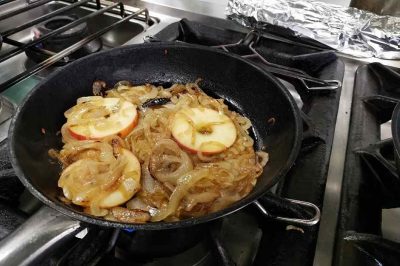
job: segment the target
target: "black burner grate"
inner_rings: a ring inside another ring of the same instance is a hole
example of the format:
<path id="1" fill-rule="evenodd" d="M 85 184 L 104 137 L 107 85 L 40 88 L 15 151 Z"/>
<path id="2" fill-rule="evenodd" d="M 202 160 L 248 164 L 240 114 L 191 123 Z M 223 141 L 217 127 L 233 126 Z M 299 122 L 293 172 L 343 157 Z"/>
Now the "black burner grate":
<path id="1" fill-rule="evenodd" d="M 31 68 L 11 78 L 0 85 L 0 93 L 21 81 L 62 60 L 69 62 L 68 56 L 70 56 L 97 39 L 102 35 L 114 28 L 131 19 L 137 18 L 144 13 L 146 23 L 148 24 L 149 20 L 149 14 L 147 9 L 141 9 L 133 13 L 125 11 L 124 5 L 120 2 L 103 7 L 99 0 L 95 0 L 95 4 L 97 11 L 92 12 L 87 15 L 46 33 L 26 43 L 22 43 L 10 38 L 11 35 L 37 24 L 55 17 L 59 14 L 77 7 L 83 6 L 91 1 L 86 0 L 82 0 L 71 5 L 38 18 L 34 20 L 18 26 L 15 28 L 0 33 L 3 42 L 16 47 L 4 53 L 0 56 L 0 63 L 5 61 L 19 54 L 29 50 L 46 56 L 48 58 Z M 118 8 L 121 19 L 111 24 L 106 26 L 100 30 L 87 36 L 65 48 L 57 52 L 44 49 L 37 45 L 66 32 L 95 17 L 107 12 L 113 12 Z M 45 4 L 54 0 L 41 0 L 25 6 L 19 9 L 13 10 L 0 16 L 0 21 L 7 19 Z"/>
<path id="2" fill-rule="evenodd" d="M 393 142 L 391 138 L 381 140 L 381 125 L 390 120 L 395 106 L 400 100 L 400 75 L 398 71 L 384 66 L 378 63 L 372 63 L 360 67 L 357 71 L 354 90 L 352 112 L 344 175 L 343 192 L 337 237 L 336 254 L 335 263 L 342 265 L 399 265 L 400 257 L 399 244 L 392 241 L 383 239 L 381 226 L 383 209 L 400 207 L 400 181 L 395 163 Z"/>

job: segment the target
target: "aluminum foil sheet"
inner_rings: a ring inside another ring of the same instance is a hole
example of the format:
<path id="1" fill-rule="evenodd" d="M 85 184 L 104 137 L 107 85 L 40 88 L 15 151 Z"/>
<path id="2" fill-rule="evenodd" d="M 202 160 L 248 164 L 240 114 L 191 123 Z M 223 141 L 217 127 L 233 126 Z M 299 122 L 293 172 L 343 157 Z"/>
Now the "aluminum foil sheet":
<path id="1" fill-rule="evenodd" d="M 291 29 L 295 35 L 302 37 L 309 37 L 333 48 L 343 53 L 358 57 L 376 57 L 386 59 L 400 59 L 400 17 L 384 16 L 377 15 L 373 13 L 349 7 L 345 7 L 311 0 L 229 0 L 226 13 L 230 18 L 237 21 L 243 25 L 254 28 L 261 29 L 267 24 L 271 24 Z"/>

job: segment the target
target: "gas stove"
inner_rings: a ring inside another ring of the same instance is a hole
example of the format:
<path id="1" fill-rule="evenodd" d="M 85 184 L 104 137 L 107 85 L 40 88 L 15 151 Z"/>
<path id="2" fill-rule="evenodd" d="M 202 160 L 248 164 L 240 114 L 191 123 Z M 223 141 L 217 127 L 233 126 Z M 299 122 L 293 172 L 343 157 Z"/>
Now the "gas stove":
<path id="1" fill-rule="evenodd" d="M 347 227 L 348 221 L 343 213 L 350 212 L 359 206 L 358 202 L 352 202 L 355 207 L 350 210 L 340 205 L 349 205 L 349 194 L 360 187 L 357 183 L 350 190 L 343 186 L 343 196 L 341 201 L 342 183 L 349 183 L 352 167 L 345 158 L 349 130 L 350 134 L 347 158 L 351 157 L 354 141 L 352 136 L 360 136 L 350 126 L 355 70 L 368 62 L 342 56 L 317 43 L 281 32 L 257 32 L 243 27 L 224 17 L 222 4 L 188 2 L 172 5 L 174 1 L 139 1 L 129 0 L 118 3 L 84 0 L 71 2 L 43 0 L 29 2 L 19 1 L 0 2 L 0 31 L 3 38 L 3 44 L 0 53 L 0 80 L 1 102 L 0 127 L 0 239 L 8 240 L 8 248 L 18 240 L 10 240 L 10 234 L 20 226 L 29 225 L 29 217 L 41 207 L 41 203 L 26 191 L 15 175 L 8 159 L 7 146 L 7 131 L 13 111 L 30 89 L 55 70 L 87 54 L 124 45 L 161 41 L 184 42 L 209 46 L 240 55 L 274 74 L 292 94 L 301 110 L 305 130 L 300 154 L 288 175 L 260 200 L 258 205 L 253 205 L 217 221 L 192 228 L 151 232 L 113 229 L 90 226 L 73 236 L 53 245 L 42 246 L 38 243 L 36 252 L 30 259 L 17 261 L 37 265 L 312 265 L 346 264 L 349 260 L 344 257 L 343 244 L 351 237 L 350 230 L 358 231 L 358 227 Z M 374 223 L 374 229 L 358 232 L 380 235 L 378 218 Z M 321 223 L 317 225 L 319 210 L 312 206 L 318 206 L 322 211 Z M 396 66 L 396 62 L 387 61 L 382 63 Z M 378 206 L 374 215 L 379 216 Z M 349 217 L 355 221 L 358 217 Z"/>

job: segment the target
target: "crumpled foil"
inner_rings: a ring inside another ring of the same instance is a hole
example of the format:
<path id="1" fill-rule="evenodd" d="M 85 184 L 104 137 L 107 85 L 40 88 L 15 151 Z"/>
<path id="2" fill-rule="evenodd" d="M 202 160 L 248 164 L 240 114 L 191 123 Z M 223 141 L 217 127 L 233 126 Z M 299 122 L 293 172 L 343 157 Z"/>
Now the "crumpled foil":
<path id="1" fill-rule="evenodd" d="M 350 7 L 346 7 L 309 0 L 229 0 L 226 13 L 229 17 L 243 25 L 254 28 L 261 29 L 267 24 L 271 24 L 287 28 L 292 30 L 296 36 L 303 37 L 309 37 L 333 48 L 343 53 L 358 57 L 376 57 L 386 59 L 400 59 L 400 17 L 386 16 L 382 16 L 369 12 Z"/>

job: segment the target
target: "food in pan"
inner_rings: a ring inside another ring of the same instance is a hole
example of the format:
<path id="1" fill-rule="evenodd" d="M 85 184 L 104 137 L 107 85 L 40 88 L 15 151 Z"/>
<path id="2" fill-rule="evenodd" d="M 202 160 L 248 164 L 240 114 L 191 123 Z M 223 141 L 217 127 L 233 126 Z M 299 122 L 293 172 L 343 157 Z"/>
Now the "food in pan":
<path id="1" fill-rule="evenodd" d="M 125 81 L 119 82 L 111 89 L 107 90 L 104 82 L 96 81 L 93 87 L 95 96 L 80 97 L 74 106 L 65 112 L 66 122 L 61 129 L 64 146 L 59 152 L 52 150 L 51 155 L 57 157 L 62 166 L 62 171 L 58 184 L 63 192 L 63 200 L 71 204 L 81 206 L 86 213 L 109 220 L 133 223 L 171 221 L 200 216 L 220 210 L 245 197 L 254 187 L 268 160 L 268 153 L 261 151 L 255 151 L 253 147 L 254 142 L 249 133 L 251 124 L 249 119 L 229 109 L 222 99 L 214 99 L 199 88 L 198 83 L 175 84 L 168 88 L 148 84 L 137 86 Z"/>

